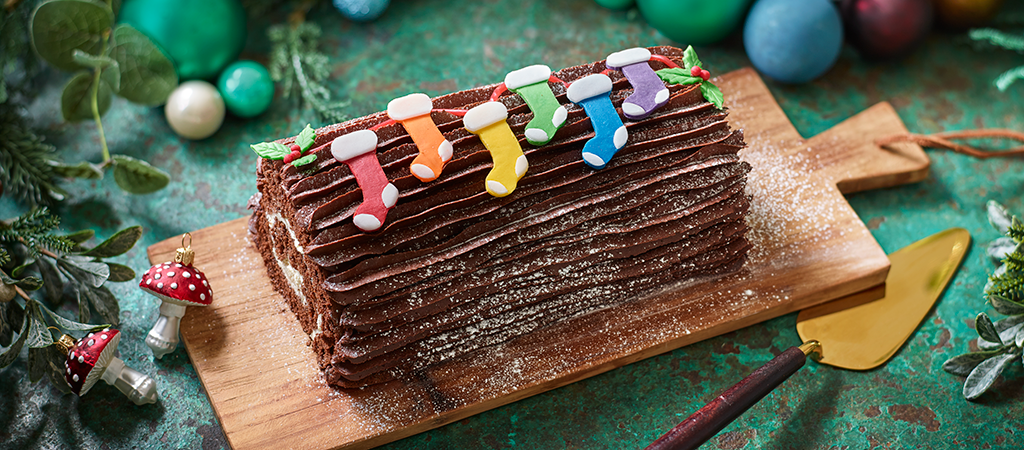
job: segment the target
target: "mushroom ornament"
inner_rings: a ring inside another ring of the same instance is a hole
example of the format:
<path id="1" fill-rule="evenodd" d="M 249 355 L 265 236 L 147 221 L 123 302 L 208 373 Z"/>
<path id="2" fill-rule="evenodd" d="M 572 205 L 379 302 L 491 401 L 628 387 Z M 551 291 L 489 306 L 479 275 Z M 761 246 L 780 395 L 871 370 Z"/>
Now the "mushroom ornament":
<path id="1" fill-rule="evenodd" d="M 162 300 L 159 317 L 147 336 L 146 343 L 152 350 L 155 357 L 159 359 L 175 350 L 179 341 L 179 333 L 180 319 L 184 314 L 187 306 L 208 306 L 212 300 L 212 291 L 203 272 L 193 267 L 194 253 L 191 247 L 191 235 L 187 232 L 182 240 L 182 247 L 177 250 L 173 261 L 155 265 L 145 272 L 139 285 L 142 290 L 151 294 Z M 184 240 L 186 236 L 189 240 L 189 245 L 185 245 Z"/>
<path id="2" fill-rule="evenodd" d="M 87 335 L 76 342 L 71 336 L 63 335 L 56 345 L 67 357 L 65 364 L 65 378 L 72 391 L 82 397 L 101 379 L 119 390 L 137 405 L 155 403 L 158 396 L 156 382 L 150 377 L 131 368 L 115 355 L 120 337 L 119 330 L 107 328 Z"/>

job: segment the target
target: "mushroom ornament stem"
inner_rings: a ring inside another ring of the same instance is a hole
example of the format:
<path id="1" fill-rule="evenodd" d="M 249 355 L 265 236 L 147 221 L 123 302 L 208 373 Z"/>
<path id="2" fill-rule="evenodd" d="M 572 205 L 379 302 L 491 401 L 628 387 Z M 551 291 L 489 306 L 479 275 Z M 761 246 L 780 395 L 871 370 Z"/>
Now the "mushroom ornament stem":
<path id="1" fill-rule="evenodd" d="M 126 365 L 120 358 L 114 357 L 102 375 L 101 379 L 108 384 L 112 385 L 128 397 L 135 405 L 151 404 L 156 402 L 158 397 L 156 382 L 150 377 Z"/>
<path id="2" fill-rule="evenodd" d="M 185 306 L 164 301 L 159 308 L 160 314 L 155 324 L 148 334 L 145 340 L 146 344 L 151 348 L 155 357 L 159 360 L 165 355 L 174 351 L 179 343 L 179 335 L 180 321 L 186 310 Z"/>
<path id="3" fill-rule="evenodd" d="M 155 357 L 159 359 L 175 350 L 179 341 L 180 321 L 184 314 L 187 306 L 208 306 L 212 301 L 213 292 L 204 273 L 193 266 L 194 252 L 191 247 L 191 233 L 186 233 L 182 239 L 182 247 L 177 250 L 173 261 L 154 265 L 144 273 L 139 285 L 142 290 L 155 296 L 161 300 L 160 314 L 155 324 L 148 334 L 145 341 L 152 350 Z M 189 238 L 189 244 L 185 245 L 185 238 Z"/>

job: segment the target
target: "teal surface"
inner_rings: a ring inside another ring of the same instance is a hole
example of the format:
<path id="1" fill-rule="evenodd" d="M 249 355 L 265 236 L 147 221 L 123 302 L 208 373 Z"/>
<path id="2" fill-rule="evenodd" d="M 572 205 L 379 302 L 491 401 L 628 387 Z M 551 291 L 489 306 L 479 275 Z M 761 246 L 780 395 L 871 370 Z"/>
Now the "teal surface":
<path id="1" fill-rule="evenodd" d="M 868 448 L 1019 448 L 1024 425 L 1024 372 L 1018 364 L 980 402 L 966 402 L 960 395 L 962 379 L 942 372 L 942 361 L 968 349 L 974 314 L 987 310 L 980 292 L 994 265 L 984 254 L 984 245 L 999 236 L 986 222 L 984 204 L 992 198 L 1023 214 L 1024 163 L 1019 159 L 985 161 L 932 149 L 932 172 L 926 182 L 854 195 L 849 200 L 887 252 L 954 225 L 968 229 L 975 239 L 962 267 L 942 299 L 902 350 L 885 366 L 863 373 L 810 364 L 707 444 L 705 448 L 863 449 Z M 671 44 L 643 22 L 635 10 L 611 11 L 588 1 L 466 2 L 456 9 L 443 0 L 395 1 L 379 21 L 365 25 L 347 21 L 326 3 L 309 14 L 324 30 L 323 44 L 333 61 L 331 89 L 349 102 L 353 117 L 382 110 L 390 99 L 416 91 L 437 95 L 502 80 L 506 72 L 540 62 L 555 68 L 596 60 L 628 46 Z M 615 370 L 391 444 L 389 449 L 452 448 L 641 448 L 750 371 L 798 341 L 794 315 L 788 315 Z M 66 230 L 94 227 L 103 238 L 126 226 L 138 224 L 146 228 L 142 243 L 120 260 L 142 273 L 148 266 L 144 248 L 162 239 L 247 215 L 245 202 L 254 190 L 255 157 L 247 144 L 293 134 L 314 118 L 311 111 L 298 109 L 278 94 L 269 111 L 253 120 L 228 118 L 219 133 L 199 143 L 179 139 L 170 131 L 160 108 L 143 108 L 117 99 L 104 120 L 112 152 L 145 158 L 174 176 L 170 186 L 155 194 L 131 197 L 117 188 L 112 178 L 67 183 L 72 198 L 59 206 Z M 111 386 L 99 385 L 82 398 L 61 394 L 46 384 L 28 384 L 24 357 L 0 373 L 0 448 L 145 448 L 225 449 L 227 441 L 183 348 L 156 362 L 142 340 L 157 316 L 158 303 L 131 283 L 110 283 L 122 307 L 121 356 L 133 367 L 156 377 L 162 398 L 157 405 L 135 407 Z M 837 65 L 822 78 L 803 86 L 768 85 L 801 134 L 811 137 L 879 101 L 890 100 L 911 131 L 924 133 L 982 127 L 1024 130 L 1024 83 L 1001 95 L 989 82 L 1001 72 L 1024 62 L 1018 53 L 972 48 L 961 35 L 935 33 L 912 56 L 895 64 L 867 64 L 846 47 Z M 61 123 L 58 108 L 63 74 L 51 71 L 48 85 L 30 111 L 68 160 L 100 160 L 100 151 L 93 125 Z M 719 45 L 697 48 L 713 75 L 749 65 L 738 35 Z M 262 31 L 270 20 L 251 22 L 249 45 L 241 57 L 266 63 L 267 42 Z M 22 210 L 7 199 L 0 201 L 0 217 L 10 217 Z"/>

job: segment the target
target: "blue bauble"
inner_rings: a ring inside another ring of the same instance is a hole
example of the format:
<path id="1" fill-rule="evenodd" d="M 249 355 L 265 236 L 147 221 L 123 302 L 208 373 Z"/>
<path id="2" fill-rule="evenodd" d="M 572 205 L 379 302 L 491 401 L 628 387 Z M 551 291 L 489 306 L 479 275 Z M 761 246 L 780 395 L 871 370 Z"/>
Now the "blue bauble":
<path id="1" fill-rule="evenodd" d="M 785 83 L 805 83 L 818 77 L 832 67 L 839 55 L 842 43 L 843 30 L 840 15 L 829 0 L 758 0 L 751 9 L 744 28 L 744 43 L 747 54 L 754 66 L 766 76 Z"/>
<path id="2" fill-rule="evenodd" d="M 348 19 L 359 22 L 366 22 L 375 20 L 383 14 L 389 4 L 390 0 L 333 0 L 334 7 Z"/>

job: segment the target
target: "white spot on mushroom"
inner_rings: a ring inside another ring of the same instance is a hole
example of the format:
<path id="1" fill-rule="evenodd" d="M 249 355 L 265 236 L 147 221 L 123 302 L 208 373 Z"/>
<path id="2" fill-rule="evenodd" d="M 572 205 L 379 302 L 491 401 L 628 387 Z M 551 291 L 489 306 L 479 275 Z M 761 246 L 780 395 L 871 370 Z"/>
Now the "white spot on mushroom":
<path id="1" fill-rule="evenodd" d="M 80 363 L 84 363 L 84 357 L 80 355 L 78 358 L 78 362 Z"/>
<path id="2" fill-rule="evenodd" d="M 146 284 L 149 285 L 151 284 L 153 280 L 152 281 L 152 277 L 151 279 L 147 280 Z"/>
<path id="3" fill-rule="evenodd" d="M 74 359 L 75 358 L 75 354 L 73 350 L 70 354 L 70 358 Z"/>
<path id="4" fill-rule="evenodd" d="M 202 281 L 204 286 L 208 286 L 208 284 L 206 280 L 204 280 Z"/>
<path id="5" fill-rule="evenodd" d="M 91 338 L 94 334 L 95 333 L 90 333 L 86 336 L 89 337 Z M 90 343 L 89 345 L 91 345 Z"/>
<path id="6" fill-rule="evenodd" d="M 176 264 L 175 265 L 175 266 L 180 268 L 181 267 L 183 266 L 179 263 L 178 263 Z"/>
<path id="7" fill-rule="evenodd" d="M 171 271 L 167 273 L 168 278 L 169 277 L 173 277 L 175 276 L 175 272 Z"/>
<path id="8" fill-rule="evenodd" d="M 93 346 L 95 342 L 95 340 L 91 339 L 87 342 L 88 347 L 89 346 Z"/>
<path id="9" fill-rule="evenodd" d="M 186 278 L 190 278 L 191 276 L 191 275 L 188 271 L 182 273 L 182 276 Z"/>
<path id="10" fill-rule="evenodd" d="M 197 273 L 196 276 L 197 279 L 202 279 L 202 278 L 201 274 Z"/>
<path id="11" fill-rule="evenodd" d="M 170 288 L 173 289 L 177 289 L 178 286 L 177 283 L 171 283 Z"/>
<path id="12" fill-rule="evenodd" d="M 163 287 L 163 283 L 158 283 L 157 287 L 158 289 L 162 289 Z"/>
<path id="13" fill-rule="evenodd" d="M 72 379 L 76 382 L 80 381 L 79 380 L 79 378 L 78 374 L 74 374 L 72 377 Z"/>
<path id="14" fill-rule="evenodd" d="M 108 335 L 106 334 L 102 334 L 101 337 L 101 339 L 105 340 L 108 339 Z"/>
<path id="15" fill-rule="evenodd" d="M 161 277 L 161 273 L 160 275 L 159 273 L 154 276 L 155 279 L 160 279 Z"/>
<path id="16" fill-rule="evenodd" d="M 195 285 L 193 284 L 189 284 L 189 290 L 191 291 L 195 291 Z"/>
<path id="17" fill-rule="evenodd" d="M 71 371 L 70 367 L 67 367 L 67 372 L 70 376 L 71 373 Z"/>
<path id="18" fill-rule="evenodd" d="M 200 299 L 203 300 L 205 300 L 205 294 L 201 293 L 200 295 Z"/>
<path id="19" fill-rule="evenodd" d="M 110 330 L 110 328 L 108 327 L 106 328 L 105 328 L 101 331 L 105 332 L 109 332 Z"/>

